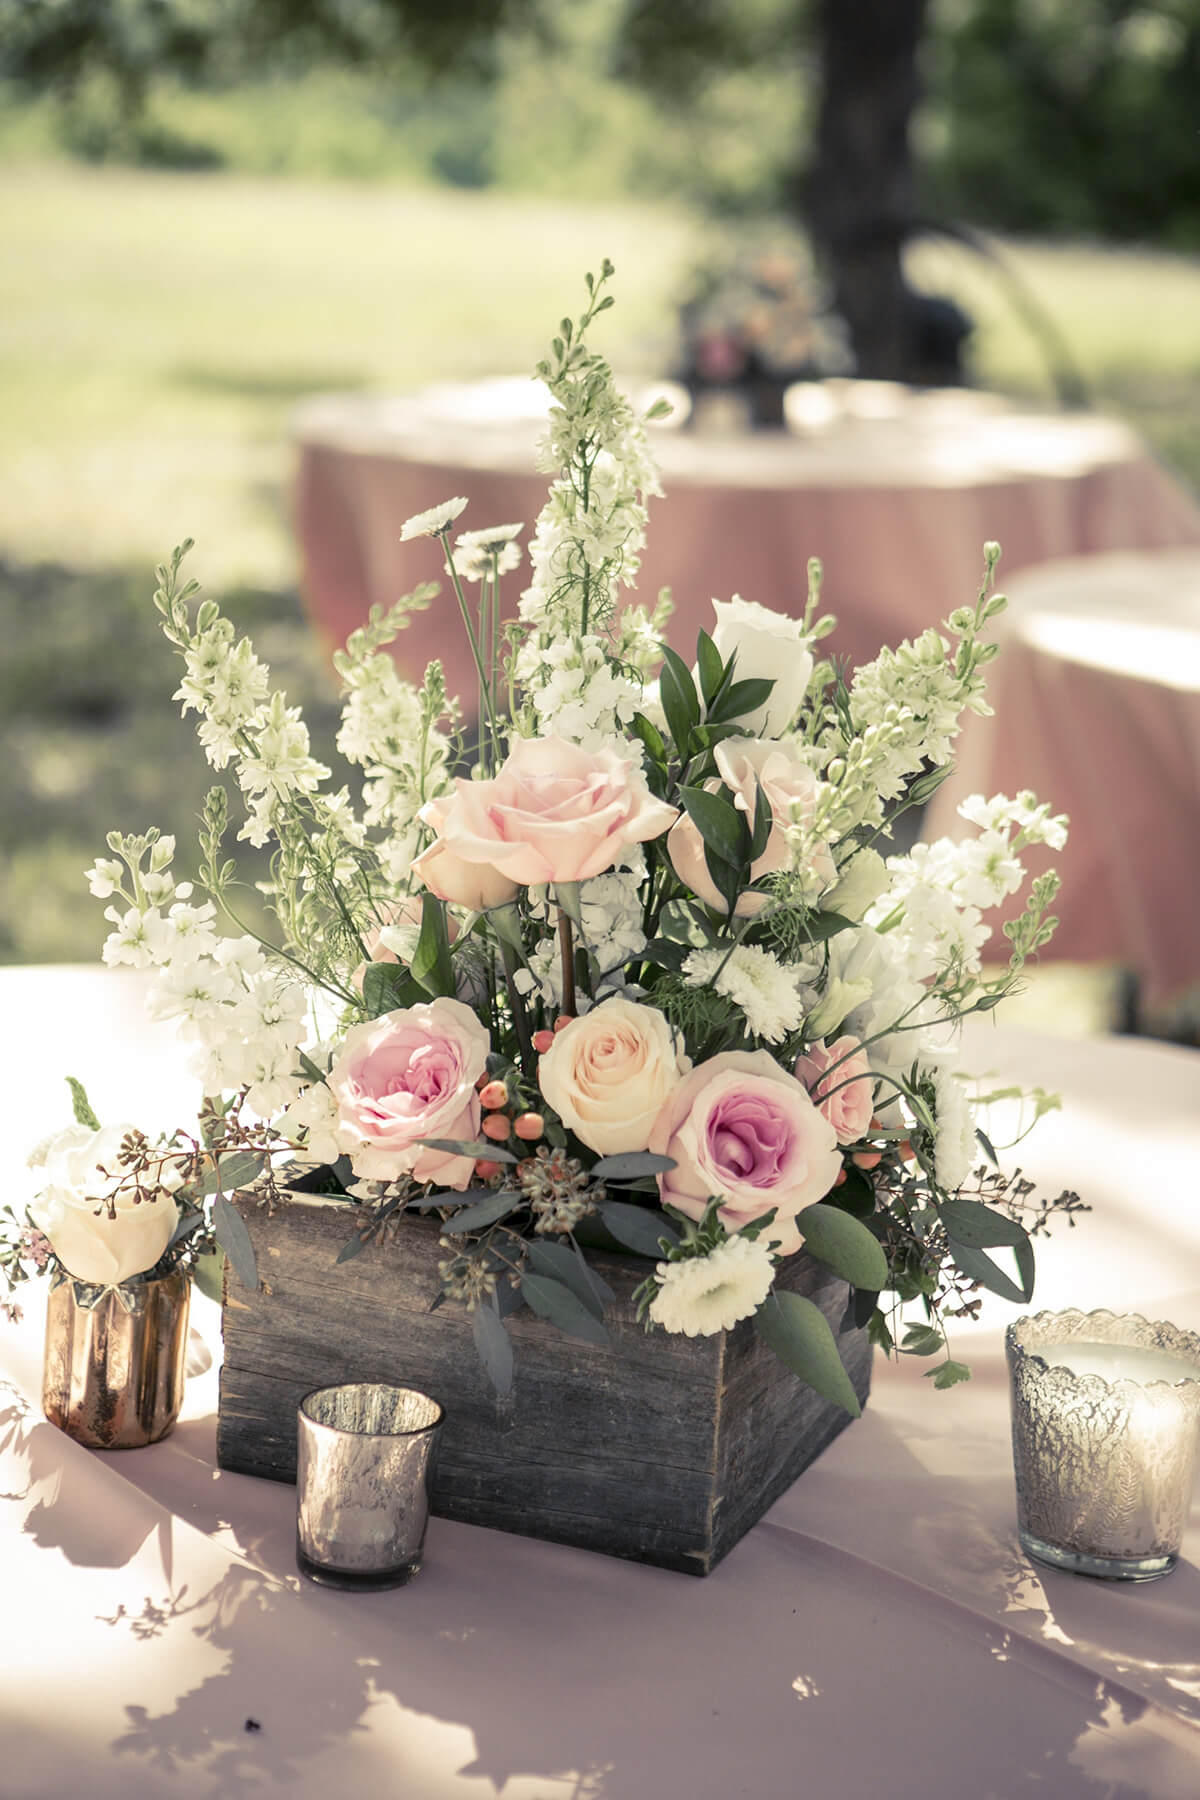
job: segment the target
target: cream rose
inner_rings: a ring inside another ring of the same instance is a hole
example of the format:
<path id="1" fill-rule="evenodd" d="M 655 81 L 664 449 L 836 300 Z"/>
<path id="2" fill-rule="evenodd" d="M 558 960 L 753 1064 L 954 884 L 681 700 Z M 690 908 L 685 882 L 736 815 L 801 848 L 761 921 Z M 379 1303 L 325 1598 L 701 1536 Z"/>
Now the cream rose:
<path id="1" fill-rule="evenodd" d="M 792 851 L 786 833 L 787 825 L 811 815 L 817 788 L 815 773 L 777 743 L 751 738 L 734 738 L 717 745 L 715 759 L 721 780 L 752 828 L 755 816 L 756 792 L 760 786 L 770 809 L 772 828 L 762 855 L 750 866 L 751 881 L 792 866 Z M 688 814 L 680 817 L 668 835 L 667 850 L 676 874 L 703 902 L 723 913 L 727 908 L 709 873 L 700 832 Z M 809 865 L 817 894 L 837 877 L 836 866 L 826 845 L 814 846 Z M 752 916 L 768 903 L 768 895 L 747 892 L 740 896 L 734 909 L 736 916 Z M 709 782 L 710 791 L 718 791 L 720 783 Z"/>
<path id="2" fill-rule="evenodd" d="M 631 845 L 661 836 L 677 818 L 677 810 L 652 797 L 640 767 L 611 749 L 588 750 L 555 736 L 518 740 L 497 775 L 489 780 L 456 780 L 454 794 L 424 806 L 419 817 L 439 833 L 436 846 L 460 863 L 487 870 L 509 883 L 528 885 L 584 881 L 611 869 Z M 430 884 L 451 865 L 431 857 L 427 850 L 414 866 Z"/>
<path id="3" fill-rule="evenodd" d="M 133 1184 L 120 1189 L 121 1169 L 118 1159 L 120 1143 L 134 1127 L 120 1123 L 94 1131 L 82 1126 L 71 1126 L 40 1148 L 37 1155 L 46 1183 L 28 1211 L 32 1220 L 49 1240 L 58 1259 L 73 1277 L 93 1284 L 116 1285 L 154 1267 L 165 1252 L 180 1216 L 176 1202 L 165 1192 L 139 1197 Z M 178 1172 L 164 1165 L 163 1186 L 178 1186 Z"/>
<path id="4" fill-rule="evenodd" d="M 592 1009 L 555 1034 L 552 1046 L 540 1059 L 538 1077 L 543 1096 L 581 1141 L 602 1155 L 645 1149 L 659 1112 L 692 1065 L 676 1041 L 666 1018 L 655 1009 L 616 997 Z"/>
<path id="5" fill-rule="evenodd" d="M 439 1182 L 461 1190 L 472 1180 L 474 1158 L 427 1148 L 427 1138 L 474 1141 L 478 1137 L 481 1110 L 475 1084 L 484 1072 L 490 1044 L 487 1032 L 468 1006 L 454 999 L 438 998 L 431 1002 L 396 1010 L 348 1030 L 326 1080 L 338 1111 L 334 1134 L 340 1149 L 350 1155 L 356 1176 L 390 1181 L 409 1171 L 419 1181 Z"/>
<path id="6" fill-rule="evenodd" d="M 790 729 L 798 713 L 813 672 L 813 658 L 801 622 L 735 595 L 729 602 L 713 600 L 716 622 L 712 635 L 715 646 L 726 661 L 736 651 L 734 679 L 767 678 L 776 683 L 765 705 L 742 719 L 745 730 L 766 737 L 777 737 Z"/>

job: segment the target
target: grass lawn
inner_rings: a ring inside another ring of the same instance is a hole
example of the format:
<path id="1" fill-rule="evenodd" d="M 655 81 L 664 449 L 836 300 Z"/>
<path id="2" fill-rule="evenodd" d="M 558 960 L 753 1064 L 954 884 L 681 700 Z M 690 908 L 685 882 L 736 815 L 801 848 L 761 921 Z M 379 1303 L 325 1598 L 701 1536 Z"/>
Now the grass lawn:
<path id="1" fill-rule="evenodd" d="M 159 824 L 189 840 L 207 772 L 170 698 L 176 675 L 149 601 L 153 565 L 184 535 L 198 539 L 192 571 L 251 625 L 292 696 L 316 706 L 318 753 L 329 759 L 330 689 L 303 622 L 287 520 L 288 412 L 298 397 L 322 389 L 415 383 L 530 368 L 562 311 L 578 309 L 583 272 L 608 254 L 617 265 L 617 303 L 598 338 L 619 368 L 655 370 L 671 359 L 671 299 L 706 237 L 705 227 L 676 207 L 578 202 L 442 189 L 10 163 L 0 170 L 0 748 L 7 774 L 0 804 L 0 961 L 69 960 L 95 956 L 106 928 L 80 877 L 110 829 Z M 1098 249 L 1002 245 L 1003 253 L 1064 334 L 1096 404 L 1129 417 L 1185 478 L 1200 486 L 1200 261 Z M 913 256 L 922 285 L 954 293 L 978 321 L 975 374 L 986 385 L 1050 397 L 1045 360 L 990 268 L 964 251 L 928 245 Z"/>

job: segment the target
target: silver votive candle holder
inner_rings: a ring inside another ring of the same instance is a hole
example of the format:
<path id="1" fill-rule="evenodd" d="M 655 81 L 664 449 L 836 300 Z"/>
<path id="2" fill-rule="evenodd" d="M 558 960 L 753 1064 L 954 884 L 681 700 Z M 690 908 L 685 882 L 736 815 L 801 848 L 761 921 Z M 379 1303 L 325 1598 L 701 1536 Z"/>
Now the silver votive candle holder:
<path id="1" fill-rule="evenodd" d="M 317 1389 L 304 1397 L 298 1408 L 297 1561 L 301 1572 L 320 1584 L 350 1589 L 375 1589 L 404 1585 L 421 1567 L 438 1437 L 445 1415 L 440 1403 L 415 1389 L 378 1383 L 355 1383 Z"/>
<path id="2" fill-rule="evenodd" d="M 1006 1350 L 1011 1385 L 1012 1433 L 1019 1539 L 1027 1555 L 1054 1568 L 1111 1579 L 1148 1580 L 1170 1573 L 1177 1560 L 1188 1515 L 1200 1445 L 1200 1336 L 1161 1321 L 1152 1323 L 1138 1315 L 1069 1311 L 1025 1317 L 1007 1327 Z"/>

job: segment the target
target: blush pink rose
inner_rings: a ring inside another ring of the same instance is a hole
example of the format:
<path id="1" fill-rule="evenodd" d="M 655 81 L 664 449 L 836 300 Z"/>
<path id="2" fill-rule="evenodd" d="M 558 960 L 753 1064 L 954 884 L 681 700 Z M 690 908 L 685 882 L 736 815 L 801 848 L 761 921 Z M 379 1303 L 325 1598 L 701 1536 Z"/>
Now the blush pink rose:
<path id="1" fill-rule="evenodd" d="M 794 1073 L 833 1128 L 840 1146 L 855 1143 L 863 1137 L 872 1122 L 875 1079 L 866 1051 L 855 1036 L 843 1035 L 827 1046 L 819 1041 L 797 1060 Z"/>
<path id="2" fill-rule="evenodd" d="M 694 1219 L 700 1219 L 710 1198 L 722 1199 L 719 1217 L 732 1232 L 776 1209 L 776 1217 L 763 1239 L 784 1255 L 791 1255 L 803 1242 L 795 1220 L 803 1208 L 822 1199 L 833 1186 L 842 1167 L 834 1130 L 796 1079 L 778 1066 L 767 1051 L 720 1053 L 688 1074 L 666 1102 L 650 1135 L 648 1149 L 674 1159 L 676 1167 L 658 1176 L 661 1200 Z"/>
<path id="3" fill-rule="evenodd" d="M 440 835 L 413 861 L 412 870 L 430 891 L 440 900 L 478 912 L 500 907 L 512 901 L 518 893 L 518 884 L 489 862 L 466 859 L 452 850 Z M 449 809 L 454 806 L 454 799 L 429 802 L 421 811 L 422 820 L 440 834 Z"/>
<path id="4" fill-rule="evenodd" d="M 423 1147 L 423 1139 L 436 1138 L 475 1141 L 479 1133 L 481 1110 L 475 1084 L 485 1069 L 490 1045 L 487 1032 L 470 1008 L 455 999 L 439 998 L 427 1003 L 396 1010 L 349 1029 L 327 1079 L 337 1110 L 335 1137 L 361 1179 L 391 1180 L 410 1172 L 418 1181 L 438 1183 L 461 1190 L 470 1183 L 475 1158 Z"/>
<path id="5" fill-rule="evenodd" d="M 760 785 L 771 812 L 772 828 L 762 855 L 751 864 L 750 880 L 791 867 L 792 857 L 785 826 L 811 815 L 817 788 L 816 777 L 808 765 L 791 756 L 779 743 L 749 738 L 733 738 L 720 743 L 714 753 L 721 781 L 707 784 L 715 793 L 723 783 L 752 829 L 754 822 L 757 790 Z M 720 912 L 728 910 L 708 871 L 701 835 L 690 816 L 680 817 L 668 836 L 668 853 L 678 878 L 707 905 Z M 827 846 L 819 844 L 814 851 L 810 865 L 818 892 L 837 879 L 837 868 Z M 753 916 L 768 903 L 768 895 L 749 892 L 740 895 L 734 910 L 737 917 Z"/>
<path id="6" fill-rule="evenodd" d="M 454 795 L 428 804 L 419 815 L 438 832 L 438 845 L 466 864 L 486 867 L 511 882 L 526 885 L 574 882 L 592 878 L 612 868 L 631 845 L 661 836 L 677 818 L 677 810 L 652 797 L 640 767 L 609 749 L 587 750 L 555 736 L 518 740 L 500 771 L 491 780 L 456 780 Z"/>

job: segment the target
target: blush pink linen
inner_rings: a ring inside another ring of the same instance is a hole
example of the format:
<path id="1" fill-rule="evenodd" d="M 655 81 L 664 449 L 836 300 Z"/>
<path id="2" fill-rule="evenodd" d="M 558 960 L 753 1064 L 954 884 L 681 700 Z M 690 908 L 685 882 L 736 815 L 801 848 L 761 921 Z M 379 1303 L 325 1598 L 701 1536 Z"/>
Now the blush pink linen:
<path id="1" fill-rule="evenodd" d="M 819 1109 L 833 1126 L 839 1145 L 845 1145 L 860 1141 L 871 1123 L 874 1107 L 874 1077 L 867 1054 L 857 1037 L 844 1035 L 828 1045 L 818 1041 L 796 1063 L 794 1073 Z"/>
<path id="2" fill-rule="evenodd" d="M 675 1159 L 676 1167 L 658 1176 L 661 1201 L 698 1220 L 713 1196 L 723 1200 L 719 1215 L 729 1232 L 737 1230 L 776 1208 L 776 1216 L 764 1240 L 786 1256 L 802 1245 L 795 1215 L 830 1192 L 842 1167 L 835 1132 L 799 1082 L 761 1051 L 720 1053 L 691 1072 L 666 1103 L 650 1135 L 649 1150 Z"/>
<path id="3" fill-rule="evenodd" d="M 639 767 L 611 749 L 587 750 L 555 736 L 518 740 L 500 771 L 491 780 L 456 780 L 454 794 L 423 809 L 420 817 L 439 833 L 438 843 L 464 863 L 488 866 L 510 881 L 526 885 L 574 882 L 589 879 L 612 868 L 631 845 L 661 836 L 677 819 L 677 810 L 654 798 Z"/>
<path id="4" fill-rule="evenodd" d="M 423 1147 L 423 1139 L 444 1138 L 472 1141 L 478 1137 L 481 1111 L 475 1084 L 484 1071 L 490 1046 L 487 1032 L 468 1006 L 454 999 L 443 998 L 392 1012 L 350 1029 L 327 1079 L 337 1107 L 336 1137 L 360 1178 L 388 1180 L 409 1172 L 419 1181 L 439 1182 L 461 1191 L 470 1183 L 475 1159 Z"/>
<path id="5" fill-rule="evenodd" d="M 785 833 L 787 824 L 811 815 L 818 783 L 812 770 L 773 741 L 735 737 L 716 746 L 715 759 L 722 782 L 751 827 L 754 823 L 757 791 L 760 786 L 770 810 L 773 825 L 762 855 L 750 866 L 751 881 L 792 866 L 792 852 Z M 676 875 L 706 904 L 720 912 L 728 910 L 708 871 L 702 838 L 693 820 L 684 814 L 671 829 L 667 848 Z M 814 849 L 811 866 L 818 890 L 836 881 L 837 868 L 826 845 Z M 768 903 L 768 895 L 747 892 L 740 896 L 734 909 L 736 917 L 752 916 Z M 720 782 L 708 782 L 709 791 L 718 791 Z"/>

